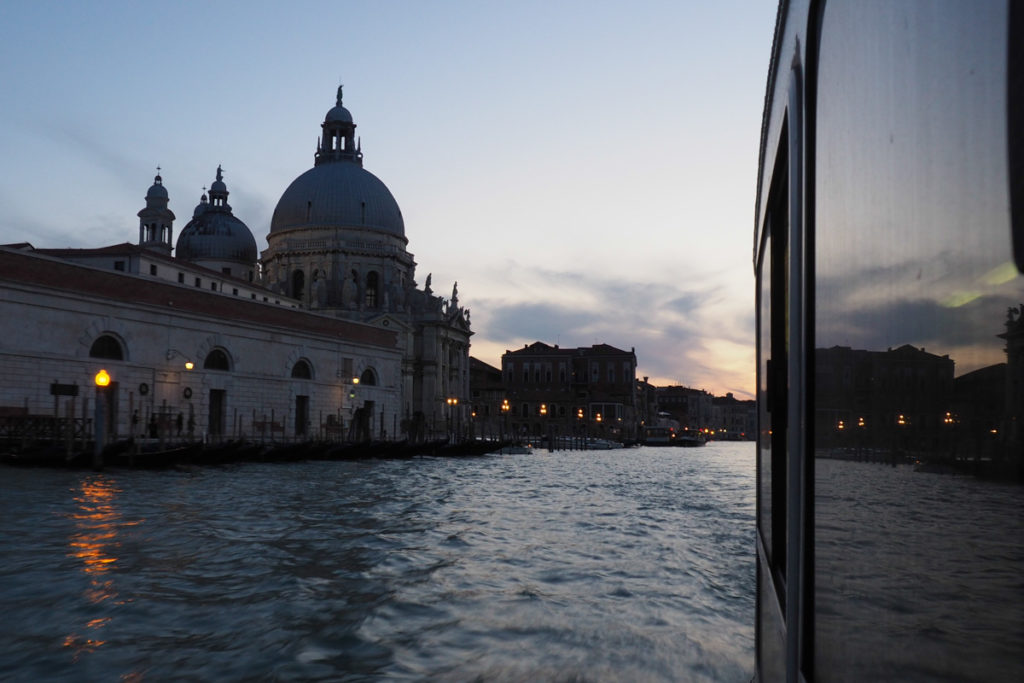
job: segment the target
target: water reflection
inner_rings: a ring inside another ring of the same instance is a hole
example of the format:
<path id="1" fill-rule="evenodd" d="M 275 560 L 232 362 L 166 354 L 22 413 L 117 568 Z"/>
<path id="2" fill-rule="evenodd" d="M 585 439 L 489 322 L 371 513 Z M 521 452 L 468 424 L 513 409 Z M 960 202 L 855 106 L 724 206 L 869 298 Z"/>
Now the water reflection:
<path id="1" fill-rule="evenodd" d="M 125 520 L 115 506 L 116 496 L 122 492 L 109 476 L 97 475 L 82 480 L 75 492 L 74 498 L 77 508 L 67 516 L 74 521 L 75 529 L 68 538 L 69 555 L 80 562 L 81 571 L 88 577 L 88 585 L 83 595 L 92 606 L 106 603 L 120 604 L 112 573 L 118 562 L 117 556 L 120 547 L 119 532 L 124 526 L 132 526 L 140 522 Z M 102 634 L 112 619 L 109 615 L 87 619 L 81 632 L 72 632 L 63 639 L 63 646 L 74 650 L 76 660 L 82 653 L 92 653 L 107 643 Z"/>

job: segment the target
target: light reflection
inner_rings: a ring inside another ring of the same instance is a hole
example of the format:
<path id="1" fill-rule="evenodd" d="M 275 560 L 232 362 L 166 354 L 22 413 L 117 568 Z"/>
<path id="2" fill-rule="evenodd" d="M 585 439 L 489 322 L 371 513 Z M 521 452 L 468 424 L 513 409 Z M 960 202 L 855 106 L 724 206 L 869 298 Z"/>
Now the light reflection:
<path id="1" fill-rule="evenodd" d="M 67 517 L 74 521 L 75 529 L 68 539 L 69 556 L 81 561 L 82 572 L 89 578 L 89 583 L 83 595 L 88 602 L 94 605 L 100 605 L 116 599 L 118 595 L 111 572 L 117 566 L 117 556 L 120 545 L 118 534 L 122 527 L 135 525 L 140 522 L 124 520 L 114 504 L 120 490 L 111 478 L 101 475 L 83 479 L 75 492 L 74 500 L 77 504 L 77 509 Z M 71 633 L 65 637 L 62 644 L 66 648 L 73 649 L 75 661 L 84 653 L 91 653 L 107 643 L 99 632 L 111 622 L 110 616 L 101 616 L 87 620 L 81 633 Z"/>

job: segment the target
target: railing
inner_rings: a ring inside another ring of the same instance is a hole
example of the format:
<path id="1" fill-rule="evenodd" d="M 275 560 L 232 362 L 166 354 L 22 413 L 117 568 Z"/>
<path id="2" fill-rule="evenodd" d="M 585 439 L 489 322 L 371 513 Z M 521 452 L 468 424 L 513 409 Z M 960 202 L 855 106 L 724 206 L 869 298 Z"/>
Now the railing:
<path id="1" fill-rule="evenodd" d="M 337 249 L 342 249 L 387 255 L 400 254 L 405 251 L 396 245 L 388 245 L 379 241 L 328 239 L 307 239 L 287 238 L 280 241 L 278 251 L 311 251 Z"/>
<path id="2" fill-rule="evenodd" d="M 92 420 L 87 418 L 61 418 L 50 416 L 22 415 L 0 416 L 0 442 L 6 441 L 10 442 L 14 441 L 32 443 L 42 441 L 53 441 L 70 439 L 75 440 L 85 440 L 91 438 Z"/>

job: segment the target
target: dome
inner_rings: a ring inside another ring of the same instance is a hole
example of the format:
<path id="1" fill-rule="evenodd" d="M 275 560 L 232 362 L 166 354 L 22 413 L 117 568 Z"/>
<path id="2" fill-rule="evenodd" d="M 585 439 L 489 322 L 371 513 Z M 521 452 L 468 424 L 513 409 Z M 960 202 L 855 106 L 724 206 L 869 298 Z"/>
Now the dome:
<path id="1" fill-rule="evenodd" d="M 195 207 L 193 215 L 194 218 L 200 215 L 205 212 L 209 205 L 208 202 L 207 195 L 204 193 L 201 198 L 200 203 Z"/>
<path id="2" fill-rule="evenodd" d="M 302 174 L 285 190 L 274 211 L 270 233 L 296 228 L 350 227 L 377 230 L 404 238 L 404 222 L 398 204 L 384 183 L 357 163 L 338 162 L 320 164 Z"/>
<path id="3" fill-rule="evenodd" d="M 176 257 L 187 261 L 210 260 L 224 260 L 240 262 L 249 265 L 257 262 L 257 245 L 252 233 L 244 223 L 229 212 L 220 211 L 206 204 L 206 211 L 197 211 L 195 216 L 180 233 L 176 245 Z"/>
<path id="4" fill-rule="evenodd" d="M 333 123 L 337 122 L 346 123 L 353 123 L 353 118 L 350 112 L 344 107 L 339 105 L 332 108 L 327 114 L 325 118 L 325 123 Z"/>
<path id="5" fill-rule="evenodd" d="M 160 175 L 154 177 L 154 183 L 147 191 L 146 199 L 168 199 L 168 191 L 162 184 L 162 179 Z"/>

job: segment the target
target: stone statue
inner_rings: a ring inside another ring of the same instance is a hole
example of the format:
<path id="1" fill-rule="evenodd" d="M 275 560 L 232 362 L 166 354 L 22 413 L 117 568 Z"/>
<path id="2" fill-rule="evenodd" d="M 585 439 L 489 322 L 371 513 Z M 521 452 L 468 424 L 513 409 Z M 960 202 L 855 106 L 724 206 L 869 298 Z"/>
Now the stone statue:
<path id="1" fill-rule="evenodd" d="M 343 84 L 339 84 L 337 91 L 336 102 L 337 106 L 342 106 L 343 94 Z"/>

